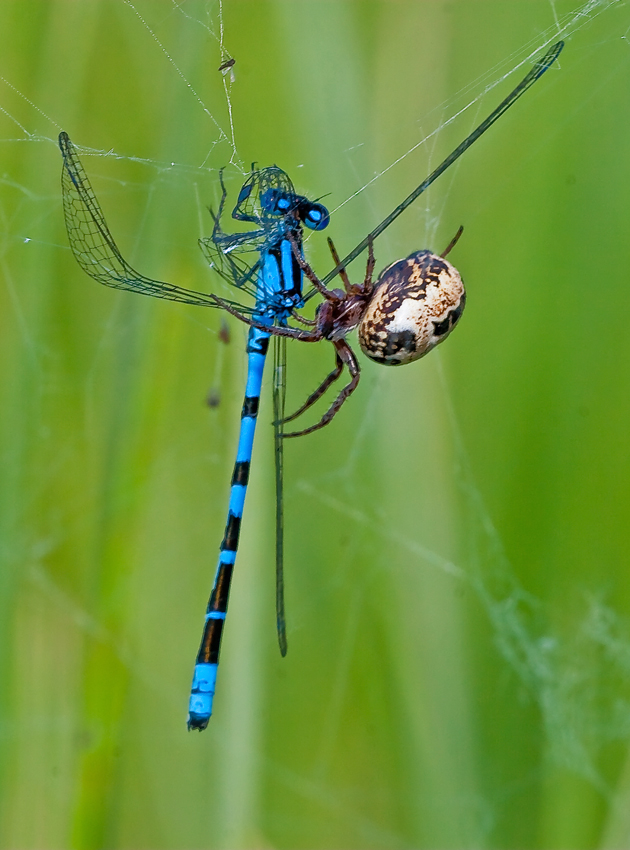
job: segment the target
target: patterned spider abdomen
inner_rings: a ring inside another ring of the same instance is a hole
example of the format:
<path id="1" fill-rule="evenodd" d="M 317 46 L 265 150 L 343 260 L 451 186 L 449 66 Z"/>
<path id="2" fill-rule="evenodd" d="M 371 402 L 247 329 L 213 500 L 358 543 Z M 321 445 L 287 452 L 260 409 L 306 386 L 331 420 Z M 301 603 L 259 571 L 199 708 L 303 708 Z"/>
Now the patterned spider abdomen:
<path id="1" fill-rule="evenodd" d="M 381 272 L 359 327 L 359 342 L 364 353 L 376 362 L 388 365 L 399 365 L 417 360 L 446 338 L 458 321 L 464 309 L 466 297 L 463 282 L 459 273 L 447 260 L 426 250 L 422 250 L 392 264 Z"/>

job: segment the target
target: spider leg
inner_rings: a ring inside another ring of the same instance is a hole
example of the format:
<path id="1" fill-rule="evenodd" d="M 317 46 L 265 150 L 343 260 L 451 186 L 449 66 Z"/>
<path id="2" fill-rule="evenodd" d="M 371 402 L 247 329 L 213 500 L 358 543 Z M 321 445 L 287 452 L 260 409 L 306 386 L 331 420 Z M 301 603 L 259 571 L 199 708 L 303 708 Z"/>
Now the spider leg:
<path id="1" fill-rule="evenodd" d="M 325 378 L 317 389 L 309 396 L 304 404 L 296 411 L 282 420 L 282 424 L 293 420 L 302 414 L 320 398 L 326 391 L 330 385 L 340 377 L 343 369 L 343 362 L 338 352 L 336 352 L 336 365 L 333 371 Z"/>
<path id="2" fill-rule="evenodd" d="M 375 260 L 373 248 L 373 240 L 370 234 L 368 237 L 368 258 L 366 266 L 366 272 L 363 284 L 363 291 L 372 292 L 372 280 L 375 264 Z M 343 282 L 345 290 L 348 295 L 356 294 L 359 287 L 355 286 L 351 284 L 344 267 L 342 267 L 338 272 Z M 339 266 L 341 262 L 337 251 L 331 238 L 329 236 L 328 243 L 334 263 Z"/>
<path id="3" fill-rule="evenodd" d="M 296 328 L 266 324 L 242 313 L 233 306 L 227 301 L 215 295 L 211 295 L 216 306 L 220 307 L 244 323 L 250 326 L 269 333 L 271 335 L 295 339 L 307 342 L 318 342 L 323 338 L 321 334 L 318 330 L 312 331 L 301 330 Z"/>
<path id="4" fill-rule="evenodd" d="M 302 255 L 300 248 L 292 234 L 288 234 L 295 259 L 302 270 L 322 296 L 328 300 L 339 301 L 338 297 L 331 291 L 327 289 L 317 276 L 311 267 L 306 261 Z"/>
<path id="5" fill-rule="evenodd" d="M 450 242 L 447 247 L 441 255 L 440 254 L 441 258 L 445 258 L 455 246 L 459 240 L 463 232 L 463 226 L 460 226 L 457 232 Z"/>
<path id="6" fill-rule="evenodd" d="M 339 269 L 339 276 L 341 277 L 346 293 L 350 292 L 351 286 L 345 267 Z M 334 262 L 337 267 L 340 263 L 340 261 L 338 253 L 332 239 L 328 237 L 327 241 Z"/>
<path id="7" fill-rule="evenodd" d="M 306 326 L 313 327 L 317 325 L 317 321 L 314 319 L 309 319 L 301 315 L 294 310 L 291 313 L 291 317 L 302 324 Z"/>
<path id="8" fill-rule="evenodd" d="M 368 237 L 368 258 L 366 266 L 366 273 L 364 281 L 364 288 L 371 291 L 372 287 L 372 281 L 375 265 L 375 259 L 373 247 L 373 239 L 370 233 Z"/>
<path id="9" fill-rule="evenodd" d="M 343 388 L 329 409 L 317 424 L 301 431 L 282 434 L 285 437 L 292 437 L 303 436 L 313 432 L 327 425 L 333 418 L 343 404 L 356 388 L 359 382 L 360 374 L 360 367 L 353 351 L 345 340 L 338 340 L 333 342 L 337 352 L 337 355 L 347 367 L 351 376 L 351 380 L 347 386 Z"/>

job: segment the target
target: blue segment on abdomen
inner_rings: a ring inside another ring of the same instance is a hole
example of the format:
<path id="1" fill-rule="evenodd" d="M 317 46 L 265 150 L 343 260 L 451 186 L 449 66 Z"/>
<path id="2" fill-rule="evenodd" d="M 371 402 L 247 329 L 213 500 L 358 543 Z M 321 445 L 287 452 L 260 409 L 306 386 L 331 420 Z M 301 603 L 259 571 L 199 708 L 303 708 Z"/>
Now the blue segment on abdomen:
<path id="1" fill-rule="evenodd" d="M 244 504 L 247 488 L 241 485 L 234 485 L 231 489 L 229 505 L 229 511 L 237 517 L 242 517 Z"/>
<path id="2" fill-rule="evenodd" d="M 189 727 L 191 723 L 195 726 L 200 725 L 205 729 L 204 721 L 207 725 L 207 720 L 212 714 L 213 699 L 216 686 L 217 664 L 210 663 L 195 664 L 194 674 L 189 705 Z"/>

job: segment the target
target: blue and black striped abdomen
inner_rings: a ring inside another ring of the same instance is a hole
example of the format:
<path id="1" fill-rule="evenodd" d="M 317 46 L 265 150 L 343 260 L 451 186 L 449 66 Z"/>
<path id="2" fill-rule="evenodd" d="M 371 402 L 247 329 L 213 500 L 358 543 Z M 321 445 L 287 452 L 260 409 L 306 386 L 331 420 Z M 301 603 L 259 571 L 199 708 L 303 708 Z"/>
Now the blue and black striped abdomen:
<path id="1" fill-rule="evenodd" d="M 233 215 L 238 220 L 255 222 L 263 227 L 253 237 L 258 240 L 266 237 L 257 266 L 255 320 L 266 326 L 285 325 L 290 313 L 302 305 L 302 271 L 294 252 L 302 250 L 302 223 L 315 230 L 323 229 L 328 223 L 328 213 L 325 207 L 296 194 L 287 175 L 275 166 L 252 174 L 241 190 Z M 236 461 L 232 478 L 228 516 L 213 588 L 208 605 L 201 643 L 197 657 L 189 706 L 188 728 L 202 730 L 206 728 L 211 714 L 221 642 L 228 602 L 230 585 L 238 547 L 245 498 L 247 490 L 265 361 L 267 354 L 270 334 L 263 329 L 250 327 L 247 347 L 248 369 Z M 221 253 L 228 259 L 243 245 L 243 234 L 228 235 L 221 232 L 217 217 L 212 239 L 202 243 L 211 253 Z"/>

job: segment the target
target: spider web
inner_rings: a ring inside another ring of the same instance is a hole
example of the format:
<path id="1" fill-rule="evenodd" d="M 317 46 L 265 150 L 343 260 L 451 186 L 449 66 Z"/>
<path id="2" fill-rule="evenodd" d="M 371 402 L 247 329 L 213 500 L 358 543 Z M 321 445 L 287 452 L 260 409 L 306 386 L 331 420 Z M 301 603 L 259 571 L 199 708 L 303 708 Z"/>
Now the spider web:
<path id="1" fill-rule="evenodd" d="M 331 608 L 343 626 L 325 704 L 316 765 L 298 773 L 269 753 L 253 704 L 265 687 L 250 657 L 263 614 L 242 581 L 232 600 L 232 650 L 224 650 L 220 686 L 234 712 L 228 734 L 212 743 L 218 757 L 231 757 L 219 795 L 225 844 L 247 841 L 238 825 L 260 815 L 253 777 L 259 769 L 347 824 L 358 839 L 379 846 L 406 846 L 405 837 L 331 794 L 324 779 L 335 756 L 363 622 L 361 614 L 377 590 L 401 613 L 382 643 L 396 648 L 427 637 L 411 625 L 418 612 L 435 626 L 432 605 L 443 611 L 456 641 L 465 612 L 458 593 L 484 622 L 506 690 L 518 687 L 543 729 L 544 762 L 565 768 L 592 785 L 609 805 L 616 799 L 601 757 L 613 743 L 627 742 L 630 725 L 630 692 L 617 684 L 627 680 L 630 657 L 629 624 L 606 586 L 578 582 L 564 619 L 557 617 L 536 581 L 525 578 L 504 541 L 496 491 L 486 498 L 476 454 L 468 447 L 460 397 L 446 352 L 436 352 L 426 378 L 365 370 L 352 428 L 340 423 L 336 435 L 327 429 L 316 444 L 326 461 L 308 464 L 309 447 L 298 447 L 288 467 L 290 493 L 313 520 L 290 514 L 286 525 L 300 526 L 312 564 L 341 558 L 337 570 L 314 575 L 289 614 L 298 641 Z M 500 99 L 505 91 L 553 41 L 567 39 L 566 55 L 585 57 L 628 38 L 630 17 L 626 2 L 542 3 L 529 41 L 526 33 L 515 50 L 495 45 L 495 58 L 480 56 L 477 74 L 464 67 L 453 96 L 415 105 L 376 144 L 367 125 L 355 122 L 351 133 L 332 133 L 348 114 L 320 117 L 329 134 L 318 147 L 288 133 L 262 132 L 258 151 L 247 125 L 259 104 L 241 98 L 240 86 L 277 91 L 260 44 L 251 41 L 252 55 L 234 55 L 226 3 L 202 2 L 147 3 L 122 0 L 113 5 L 112 21 L 134 35 L 140 57 L 155 50 L 171 98 L 186 105 L 177 113 L 205 126 L 205 140 L 188 143 L 174 132 L 162 153 L 132 132 L 111 150 L 106 125 L 74 133 L 75 106 L 63 113 L 56 98 L 29 94 L 27 75 L 3 67 L 0 83 L 0 141 L 8 163 L 3 169 L 3 268 L 8 299 L 27 357 L 32 361 L 39 395 L 60 390 L 48 384 L 60 356 L 39 342 L 34 289 L 20 289 L 33 254 L 50 254 L 60 263 L 69 251 L 62 240 L 49 240 L 49 219 L 58 213 L 56 133 L 66 128 L 76 142 L 125 258 L 150 275 L 169 280 L 170 247 L 186 257 L 181 285 L 230 293 L 218 279 L 198 283 L 205 271 L 194 242 L 212 226 L 204 207 L 219 200 L 218 169 L 224 166 L 232 201 L 252 159 L 284 166 L 300 191 L 330 207 L 335 240 L 350 250 Z M 168 369 L 202 370 L 197 386 L 220 387 L 211 450 L 204 459 L 204 473 L 219 492 L 211 537 L 219 542 L 243 382 L 243 330 L 235 327 L 227 358 L 219 318 L 170 304 L 195 344 Z M 55 519 L 50 533 L 30 540 L 27 575 L 33 592 L 86 635 L 110 646 L 132 678 L 177 715 L 185 698 L 177 686 L 156 676 L 141 639 L 129 636 L 47 565 L 68 535 Z M 378 267 L 421 246 L 443 247 L 461 219 L 472 230 L 517 167 L 484 176 L 484 192 L 454 214 L 452 203 L 464 174 L 464 159 L 377 244 Z M 111 308 L 101 296 L 88 321 L 96 336 L 94 362 L 82 389 L 86 434 L 98 434 L 97 385 L 114 346 L 125 343 L 131 360 L 142 358 L 141 343 L 155 344 L 149 325 L 155 306 L 130 306 L 112 294 Z M 431 517 L 447 514 L 431 532 L 430 520 L 416 521 L 415 509 L 430 510 L 426 497 L 400 505 L 401 455 L 388 463 L 392 435 L 409 450 L 409 431 L 422 433 L 432 455 L 426 470 L 445 494 Z M 462 831 L 471 842 L 486 840 L 496 825 L 504 801 L 493 787 L 454 804 L 467 813 Z M 165 431 L 148 446 L 158 457 L 153 484 L 183 460 L 182 478 L 193 471 L 184 422 L 177 433 Z M 270 540 L 270 513 L 255 510 L 265 493 L 262 477 L 270 478 L 270 458 L 259 440 L 260 482 L 254 484 L 245 518 L 252 539 Z M 304 383 L 315 384 L 331 355 L 296 350 L 289 386 L 297 407 Z M 562 121 L 556 99 L 552 122 L 542 138 L 529 137 L 511 151 L 518 162 L 549 146 Z M 45 159 L 55 178 L 42 187 L 26 168 L 17 172 L 12 164 L 25 144 L 32 159 Z M 395 691 L 408 694 L 406 681 L 418 668 L 392 651 L 386 676 Z M 298 68 L 303 44 L 293 35 L 295 23 L 279 13 L 275 24 L 285 32 L 288 64 Z M 177 196 L 176 211 L 185 209 L 189 240 L 158 223 Z M 344 35 L 329 34 L 333 48 L 352 49 L 349 6 L 333 14 Z M 192 67 L 187 57 L 191 37 L 204 42 L 209 58 L 205 74 Z M 317 235 L 307 246 L 314 266 L 324 274 L 331 264 Z M 68 461 L 62 452 L 43 469 L 42 493 Z M 330 520 L 347 534 L 337 548 L 311 528 L 328 529 Z M 294 81 L 284 81 L 299 124 L 308 126 Z M 615 70 L 585 90 L 575 110 L 596 98 Z M 534 112 L 542 89 L 556 85 L 553 68 L 527 99 Z M 139 573 L 125 590 L 129 600 L 140 599 L 147 573 Z M 340 69 L 340 81 L 358 98 L 362 82 Z M 249 579 L 253 544 L 246 544 L 238 560 Z M 608 826 L 610 836 L 623 834 L 623 816 L 612 814 Z M 386 553 L 392 552 L 403 581 L 395 586 Z M 421 394 L 423 410 L 394 394 L 393 383 L 403 398 Z M 171 520 L 188 528 L 180 507 Z M 233 57 L 237 60 L 225 75 L 217 69 Z M 371 546 L 379 554 L 359 570 Z M 85 285 L 77 268 L 72 293 Z M 132 434 L 131 444 L 141 451 L 149 450 Z M 350 269 L 355 278 L 361 273 L 361 260 Z M 166 665 L 178 666 L 181 659 L 167 656 Z M 158 498 L 140 488 L 151 506 Z M 209 357 L 203 343 L 217 343 Z M 155 551 L 146 540 L 137 549 Z M 450 639 L 446 625 L 437 636 Z M 180 41 L 170 35 L 181 25 Z"/>

